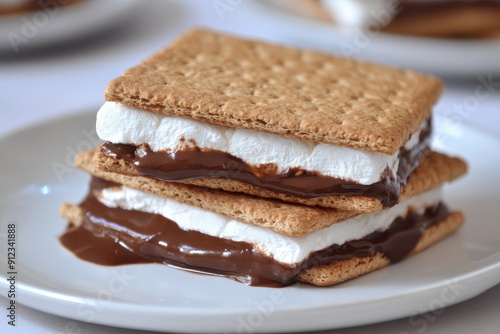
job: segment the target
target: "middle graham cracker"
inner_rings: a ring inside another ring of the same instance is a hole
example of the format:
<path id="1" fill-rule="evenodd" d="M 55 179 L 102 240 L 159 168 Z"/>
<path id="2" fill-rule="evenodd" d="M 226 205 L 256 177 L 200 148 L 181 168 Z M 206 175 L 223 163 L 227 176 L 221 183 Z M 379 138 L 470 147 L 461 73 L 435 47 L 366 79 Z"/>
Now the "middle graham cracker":
<path id="1" fill-rule="evenodd" d="M 258 197 L 240 193 L 235 193 L 209 188 L 159 180 L 134 174 L 117 173 L 109 170 L 105 171 L 96 162 L 100 157 L 98 149 L 93 157 L 93 151 L 81 153 L 75 158 L 75 165 L 89 173 L 95 176 L 133 188 L 168 198 L 227 216 L 239 221 L 267 228 L 279 233 L 294 236 L 301 236 L 353 217 L 362 212 L 339 210 L 315 206 L 309 206 Z M 425 160 L 411 179 L 402 198 L 408 198 L 437 187 L 448 181 L 455 179 L 466 171 L 466 166 L 460 159 L 450 157 L 437 153 L 433 153 Z M 115 167 L 122 162 L 124 171 L 135 172 L 126 161 L 108 158 L 110 163 Z"/>
<path id="2" fill-rule="evenodd" d="M 105 171 L 97 167 L 93 162 L 94 151 L 86 151 L 77 155 L 75 159 L 75 165 L 93 176 L 133 188 L 159 196 L 172 199 L 176 201 L 227 216 L 239 221 L 263 227 L 285 235 L 300 236 L 307 234 L 353 217 L 360 213 L 318 207 L 306 206 L 237 193 L 232 193 L 220 190 L 164 181 L 137 175 L 133 176 Z"/>
<path id="3" fill-rule="evenodd" d="M 163 114 L 187 117 L 210 123 L 267 132 L 293 138 L 337 145 L 392 155 L 405 144 L 411 134 L 419 129 L 422 122 L 430 116 L 431 108 L 441 94 L 442 82 L 434 77 L 321 53 L 237 38 L 201 29 L 195 29 L 188 32 L 138 65 L 128 70 L 109 84 L 105 93 L 105 99 Z"/>
<path id="4" fill-rule="evenodd" d="M 364 212 L 375 212 L 385 209 L 380 199 L 361 196 L 335 195 L 312 198 L 304 198 L 271 191 L 240 181 L 228 179 L 214 179 L 204 178 L 200 179 L 177 181 L 180 183 L 223 190 L 234 194 L 243 193 L 263 198 L 276 199 L 291 203 L 328 208 L 332 208 L 345 211 Z M 436 187 L 445 182 L 450 182 L 467 172 L 467 164 L 461 159 L 457 157 L 452 157 L 436 152 L 431 151 L 423 156 L 418 167 L 411 175 L 407 184 L 401 188 L 400 201 Z M 142 175 L 135 169 L 133 164 L 125 160 L 107 156 L 100 147 L 95 152 L 93 159 L 97 168 L 103 171 L 121 174 L 125 176 L 138 176 Z M 172 182 L 157 180 L 168 184 Z"/>

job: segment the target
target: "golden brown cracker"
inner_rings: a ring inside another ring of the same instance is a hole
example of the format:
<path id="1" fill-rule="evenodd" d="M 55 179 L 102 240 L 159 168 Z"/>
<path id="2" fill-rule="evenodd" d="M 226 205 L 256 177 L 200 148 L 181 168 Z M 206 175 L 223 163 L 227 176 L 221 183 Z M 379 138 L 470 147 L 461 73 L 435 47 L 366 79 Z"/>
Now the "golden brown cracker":
<path id="1" fill-rule="evenodd" d="M 328 286 L 336 284 L 385 267 L 391 263 L 389 259 L 381 253 L 377 253 L 370 257 L 354 258 L 329 265 L 317 266 L 306 270 L 298 275 L 300 281 L 320 286 Z M 463 215 L 459 212 L 453 212 L 447 218 L 440 222 L 429 227 L 424 233 L 416 246 L 410 255 L 418 253 L 443 239 L 459 228 L 463 223 Z"/>
<path id="2" fill-rule="evenodd" d="M 138 65 L 130 69 L 107 85 L 105 99 L 163 114 L 187 117 L 205 122 L 272 133 L 289 137 L 390 154 L 394 154 L 430 115 L 431 108 L 441 94 L 442 82 L 434 77 L 321 53 L 238 38 L 202 29 L 196 29 L 188 32 Z"/>
<path id="3" fill-rule="evenodd" d="M 83 220 L 83 215 L 82 211 L 79 206 L 70 204 L 65 203 L 61 205 L 60 210 L 60 215 L 64 220 L 69 222 L 71 225 L 75 226 L 79 226 L 82 224 Z"/>
<path id="4" fill-rule="evenodd" d="M 199 179 L 178 181 L 182 183 L 239 193 L 243 193 L 264 198 L 277 199 L 287 202 L 313 206 L 318 206 L 346 211 L 367 212 L 376 212 L 384 209 L 383 205 L 378 198 L 362 196 L 327 196 L 312 198 L 304 198 L 271 191 L 236 180 L 226 179 Z M 451 157 L 435 152 L 431 152 L 423 157 L 419 166 L 410 177 L 407 186 L 403 186 L 400 201 L 436 187 L 445 182 L 450 182 L 465 173 L 467 169 L 466 163 L 459 158 Z M 106 156 L 98 147 L 94 157 L 94 162 L 99 169 L 110 172 L 133 176 L 139 176 L 133 165 L 121 159 L 116 159 Z"/>
<path id="5" fill-rule="evenodd" d="M 298 280 L 307 283 L 319 286 L 328 286 L 336 284 L 385 267 L 391 263 L 389 259 L 381 253 L 377 253 L 371 257 L 354 258 L 337 262 L 333 264 L 317 266 L 307 269 L 299 274 Z M 438 242 L 459 228 L 463 223 L 463 215 L 458 212 L 453 212 L 444 220 L 427 228 L 414 249 L 410 255 L 416 254 Z M 77 227 L 83 219 L 81 209 L 77 206 L 64 204 L 61 208 L 61 216 Z"/>
<path id="6" fill-rule="evenodd" d="M 400 200 L 404 200 L 405 199 L 434 188 L 444 182 L 450 182 L 465 174 L 467 171 L 468 167 L 465 161 L 457 157 L 451 157 L 441 153 L 435 152 L 431 152 L 423 157 L 418 168 L 412 173 L 406 186 L 402 188 Z"/>
<path id="7" fill-rule="evenodd" d="M 238 193 L 232 193 L 214 189 L 163 181 L 141 176 L 131 176 L 100 170 L 93 162 L 93 151 L 79 153 L 74 162 L 78 167 L 95 176 L 147 192 L 168 198 L 227 216 L 240 221 L 270 229 L 278 233 L 295 236 L 302 236 L 355 216 L 359 213 L 317 207 L 312 207 L 270 199 L 266 199 Z"/>

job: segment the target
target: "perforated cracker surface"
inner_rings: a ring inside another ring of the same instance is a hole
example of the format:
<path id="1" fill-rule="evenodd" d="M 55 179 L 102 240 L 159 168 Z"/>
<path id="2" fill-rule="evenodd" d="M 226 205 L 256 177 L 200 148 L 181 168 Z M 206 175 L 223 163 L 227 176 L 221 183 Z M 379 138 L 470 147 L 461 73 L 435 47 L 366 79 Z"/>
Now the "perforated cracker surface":
<path id="1" fill-rule="evenodd" d="M 236 38 L 204 30 L 191 30 L 140 64 L 130 69 L 109 84 L 105 94 L 107 100 L 166 114 L 189 117 L 211 123 L 268 132 L 301 139 L 334 144 L 390 154 L 395 153 L 430 114 L 431 108 L 443 90 L 441 81 L 433 77 L 320 53 Z"/>

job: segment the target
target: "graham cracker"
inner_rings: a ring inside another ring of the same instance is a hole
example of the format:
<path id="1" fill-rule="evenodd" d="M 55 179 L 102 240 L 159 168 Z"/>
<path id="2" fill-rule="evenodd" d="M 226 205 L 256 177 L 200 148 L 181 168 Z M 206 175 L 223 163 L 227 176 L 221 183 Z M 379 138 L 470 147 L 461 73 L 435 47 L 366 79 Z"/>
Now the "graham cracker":
<path id="1" fill-rule="evenodd" d="M 391 263 L 389 259 L 381 253 L 377 253 L 371 257 L 354 258 L 342 261 L 329 265 L 316 266 L 306 270 L 299 274 L 298 280 L 307 283 L 319 286 L 328 286 L 336 284 L 385 267 Z M 463 215 L 458 212 L 454 212 L 442 221 L 429 227 L 424 233 L 416 246 L 410 255 L 418 253 L 441 240 L 459 228 L 463 223 Z M 61 208 L 61 216 L 75 226 L 80 225 L 82 220 L 82 211 L 78 206 L 65 204 Z"/>
<path id="2" fill-rule="evenodd" d="M 226 179 L 198 179 L 177 181 L 181 183 L 222 190 L 235 193 L 243 193 L 263 198 L 278 199 L 282 201 L 310 206 L 318 206 L 346 211 L 365 212 L 375 212 L 385 209 L 379 199 L 365 196 L 349 196 L 345 195 L 335 196 L 327 196 L 312 198 L 304 198 L 271 191 L 236 180 Z M 406 186 L 402 188 L 400 201 L 436 187 L 445 182 L 449 182 L 464 174 L 468 170 L 465 162 L 459 158 L 451 157 L 435 152 L 430 152 L 422 157 L 419 167 L 412 173 Z M 140 176 L 132 164 L 120 159 L 109 157 L 98 148 L 94 156 L 94 162 L 100 170 L 132 176 Z"/>
<path id="3" fill-rule="evenodd" d="M 151 193 L 221 214 L 243 222 L 266 228 L 282 234 L 294 236 L 302 236 L 358 215 L 359 213 L 343 211 L 318 207 L 312 207 L 270 199 L 266 199 L 238 193 L 232 193 L 210 188 L 163 181 L 141 176 L 131 176 L 100 170 L 93 162 L 93 151 L 79 153 L 75 159 L 75 165 L 94 176 L 113 182 L 119 183 L 132 188 Z"/>
<path id="4" fill-rule="evenodd" d="M 340 261 L 330 265 L 317 266 L 306 270 L 299 274 L 298 278 L 300 281 L 319 286 L 330 286 L 388 266 L 392 262 L 383 254 L 379 252 L 370 257 L 354 258 L 344 261 Z M 416 254 L 420 252 L 443 239 L 459 228 L 463 224 L 464 218 L 460 212 L 454 212 L 442 221 L 427 228 L 410 255 Z"/>
<path id="5" fill-rule="evenodd" d="M 259 41 L 246 40 L 202 29 L 195 29 L 186 33 L 138 65 L 128 70 L 108 85 L 105 92 L 105 99 L 163 114 L 186 117 L 210 123 L 267 132 L 294 138 L 332 144 L 393 155 L 423 123 L 430 116 L 431 108 L 441 94 L 442 82 L 435 77 L 316 52 L 271 44 Z"/>
<path id="6" fill-rule="evenodd" d="M 83 222 L 83 213 L 81 209 L 78 205 L 74 205 L 65 203 L 61 205 L 59 213 L 62 218 L 69 223 L 74 226 L 80 226 Z"/>

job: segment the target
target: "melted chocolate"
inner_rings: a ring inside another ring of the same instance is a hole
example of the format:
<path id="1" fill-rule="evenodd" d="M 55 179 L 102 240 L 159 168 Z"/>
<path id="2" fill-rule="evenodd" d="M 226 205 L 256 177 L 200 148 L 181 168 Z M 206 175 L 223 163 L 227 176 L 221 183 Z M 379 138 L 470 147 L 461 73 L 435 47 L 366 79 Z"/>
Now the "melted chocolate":
<path id="1" fill-rule="evenodd" d="M 102 152 L 108 156 L 119 159 L 123 159 L 134 165 L 135 169 L 142 175 L 168 181 L 176 181 L 209 178 L 226 178 L 240 181 L 269 190 L 303 198 L 312 198 L 324 196 L 341 195 L 368 196 L 378 198 L 385 207 L 390 207 L 396 204 L 399 198 L 401 185 L 406 183 L 411 172 L 417 167 L 421 157 L 428 146 L 431 128 L 429 119 L 422 130 L 419 144 L 409 151 L 402 148 L 399 154 L 400 161 L 396 179 L 388 169 L 382 174 L 382 180 L 371 185 L 363 185 L 355 182 L 328 176 L 298 168 L 291 168 L 282 173 L 277 173 L 277 166 L 273 164 L 251 165 L 239 158 L 227 153 L 215 150 L 202 150 L 197 147 L 192 147 L 181 150 L 169 152 L 162 151 L 158 152 L 153 151 L 145 144 L 138 147 L 132 145 L 105 143 L 101 146 Z"/>
<path id="2" fill-rule="evenodd" d="M 305 269 L 320 265 L 324 265 L 357 257 L 371 256 L 378 252 L 385 254 L 391 261 L 396 262 L 406 257 L 415 246 L 426 228 L 444 219 L 449 214 L 446 206 L 442 204 L 429 208 L 422 214 L 410 214 L 406 217 L 397 218 L 387 231 L 373 233 L 362 239 L 348 242 L 342 245 L 334 245 L 312 254 L 298 266 L 293 267 L 282 264 L 258 252 L 251 243 L 239 242 L 210 236 L 194 231 L 183 230 L 174 222 L 162 216 L 143 212 L 106 207 L 97 200 L 94 194 L 100 189 L 117 185 L 98 179 L 94 177 L 88 197 L 79 205 L 84 213 L 83 223 L 77 227 L 70 226 L 60 238 L 61 243 L 81 259 L 103 265 L 117 265 L 152 262 L 165 264 L 209 274 L 226 276 L 249 285 L 268 286 L 284 286 L 294 283 L 298 274 Z"/>

